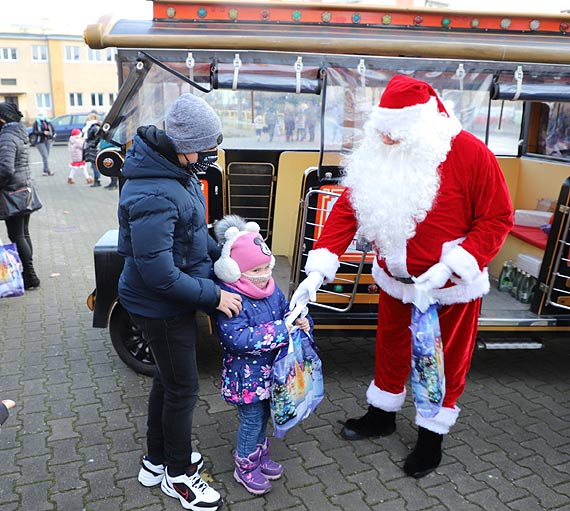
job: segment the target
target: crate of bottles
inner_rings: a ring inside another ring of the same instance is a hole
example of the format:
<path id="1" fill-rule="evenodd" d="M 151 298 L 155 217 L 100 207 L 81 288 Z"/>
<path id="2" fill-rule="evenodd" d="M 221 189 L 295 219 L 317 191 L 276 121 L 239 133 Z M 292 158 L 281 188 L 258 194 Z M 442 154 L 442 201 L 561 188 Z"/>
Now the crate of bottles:
<path id="1" fill-rule="evenodd" d="M 504 263 L 498 281 L 498 291 L 508 293 L 522 303 L 529 304 L 531 303 L 537 283 L 537 278 L 525 271 L 517 267 L 513 261 L 509 260 Z"/>

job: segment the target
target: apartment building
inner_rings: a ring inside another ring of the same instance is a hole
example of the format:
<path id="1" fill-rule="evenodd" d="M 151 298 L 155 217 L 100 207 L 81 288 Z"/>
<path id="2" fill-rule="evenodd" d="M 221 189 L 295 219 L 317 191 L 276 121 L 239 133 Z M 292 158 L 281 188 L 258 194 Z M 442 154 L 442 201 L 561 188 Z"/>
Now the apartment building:
<path id="1" fill-rule="evenodd" d="M 16 103 L 24 115 L 24 122 L 31 124 L 41 110 L 51 117 L 70 113 L 92 111 L 107 112 L 115 99 L 118 86 L 117 72 L 114 49 L 100 50 L 92 50 L 84 43 L 81 35 L 60 33 L 41 27 L 12 26 L 0 29 L 0 100 Z"/>

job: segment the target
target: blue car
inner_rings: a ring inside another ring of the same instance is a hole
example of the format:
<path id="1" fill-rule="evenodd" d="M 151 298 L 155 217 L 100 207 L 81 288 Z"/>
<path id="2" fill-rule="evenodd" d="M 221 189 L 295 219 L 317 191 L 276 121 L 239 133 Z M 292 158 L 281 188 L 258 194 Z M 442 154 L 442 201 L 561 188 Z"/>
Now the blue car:
<path id="1" fill-rule="evenodd" d="M 75 128 L 81 129 L 85 126 L 88 116 L 91 112 L 74 113 L 62 115 L 51 119 L 53 125 L 55 130 L 55 137 L 54 144 L 66 144 L 71 136 L 71 131 Z M 104 118 L 105 114 L 101 112 L 98 113 L 101 120 Z M 29 135 L 31 135 L 33 130 L 31 126 L 27 130 Z"/>

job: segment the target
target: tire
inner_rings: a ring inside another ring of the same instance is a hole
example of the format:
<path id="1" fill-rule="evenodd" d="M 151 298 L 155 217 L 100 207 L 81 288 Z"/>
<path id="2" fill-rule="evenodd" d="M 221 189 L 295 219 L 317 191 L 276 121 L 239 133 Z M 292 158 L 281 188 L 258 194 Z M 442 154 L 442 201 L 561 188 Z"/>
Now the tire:
<path id="1" fill-rule="evenodd" d="M 147 343 L 143 338 L 140 331 L 133 323 L 128 313 L 120 304 L 116 304 L 111 315 L 109 327 L 110 335 L 113 346 L 119 357 L 126 365 L 138 373 L 149 376 L 153 376 L 155 365 L 153 358 Z"/>

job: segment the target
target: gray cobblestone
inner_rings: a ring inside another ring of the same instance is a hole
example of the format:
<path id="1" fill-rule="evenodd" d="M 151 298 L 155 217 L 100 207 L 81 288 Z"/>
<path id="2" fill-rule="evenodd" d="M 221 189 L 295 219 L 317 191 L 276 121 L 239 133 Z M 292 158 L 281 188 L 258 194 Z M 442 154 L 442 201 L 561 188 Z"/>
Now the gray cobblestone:
<path id="1" fill-rule="evenodd" d="M 206 457 L 206 476 L 223 495 L 228 511 L 317 511 L 326 510 L 361 511 L 570 511 L 570 381 L 567 376 L 570 343 L 553 341 L 540 351 L 476 351 L 465 393 L 461 398 L 459 420 L 445 440 L 442 463 L 435 472 L 418 481 L 405 477 L 401 468 L 417 437 L 411 393 L 397 417 L 397 432 L 388 437 L 349 443 L 340 438 L 340 420 L 361 415 L 367 408 L 365 393 L 373 374 L 374 340 L 370 337 L 327 336 L 317 338 L 325 372 L 326 395 L 315 414 L 285 436 L 272 442 L 271 453 L 287 470 L 268 495 L 254 498 L 233 480 L 233 457 L 238 423 L 235 408 L 226 404 L 219 396 L 221 353 L 218 341 L 208 333 L 206 319 L 200 315 L 201 338 L 197 346 L 202 390 L 194 417 L 193 444 Z M 157 488 L 142 488 L 136 480 L 140 457 L 145 451 L 146 410 L 150 379 L 131 372 L 115 354 L 107 330 L 94 329 L 84 299 L 94 289 L 93 244 L 108 229 L 116 227 L 116 193 L 81 185 L 66 185 L 68 148 L 57 146 L 52 153 L 57 171 L 55 177 L 36 179 L 45 208 L 31 216 L 31 230 L 42 287 L 20 298 L 0 300 L 0 391 L 18 404 L 0 433 L 0 511 L 173 511 L 181 509 L 177 500 L 167 497 Z M 0 222 L 0 238 L 8 239 Z M 24 318 L 17 326 L 10 318 Z M 34 170 L 39 159 L 33 150 Z"/>

